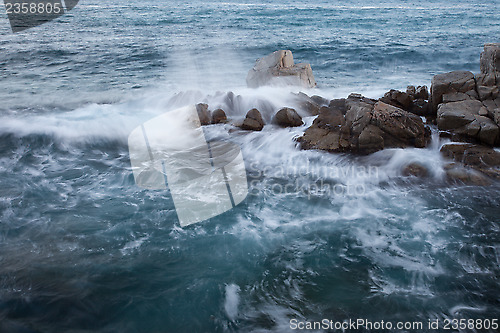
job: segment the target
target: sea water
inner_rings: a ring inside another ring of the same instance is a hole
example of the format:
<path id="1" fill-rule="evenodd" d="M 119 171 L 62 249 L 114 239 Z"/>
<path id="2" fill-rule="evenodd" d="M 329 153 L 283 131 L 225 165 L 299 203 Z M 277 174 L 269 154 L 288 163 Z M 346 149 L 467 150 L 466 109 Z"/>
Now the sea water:
<path id="1" fill-rule="evenodd" d="M 128 152 L 127 135 L 136 127 L 151 118 L 187 104 L 207 102 L 212 109 L 222 104 L 226 91 L 240 96 L 240 108 L 226 111 L 231 119 L 241 119 L 250 108 L 269 104 L 273 110 L 293 104 L 291 93 L 303 92 L 337 99 L 355 91 L 376 99 L 389 89 L 405 89 L 408 84 L 429 86 L 434 74 L 455 70 L 479 71 L 479 55 L 485 42 L 499 42 L 500 20 L 499 1 L 300 1 L 296 2 L 200 1 L 109 1 L 83 0 L 71 12 L 50 23 L 13 35 L 5 13 L 0 18 L 0 332 L 289 332 L 291 321 L 346 321 L 361 318 L 374 321 L 419 322 L 452 319 L 491 319 L 500 317 L 500 187 L 453 186 L 446 183 L 438 136 L 427 149 L 391 149 L 365 157 L 299 150 L 295 141 L 314 120 L 305 116 L 303 126 L 286 130 L 267 125 L 261 133 L 229 134 L 230 124 L 205 127 L 207 138 L 229 138 L 242 148 L 248 174 L 249 196 L 234 209 L 197 225 L 181 229 L 169 191 L 144 190 L 135 185 Z M 246 88 L 245 76 L 257 59 L 279 49 L 291 49 L 297 62 L 310 62 L 319 87 L 313 90 L 290 87 Z M 402 176 L 401 170 L 411 162 L 419 162 L 431 170 L 425 180 Z"/>

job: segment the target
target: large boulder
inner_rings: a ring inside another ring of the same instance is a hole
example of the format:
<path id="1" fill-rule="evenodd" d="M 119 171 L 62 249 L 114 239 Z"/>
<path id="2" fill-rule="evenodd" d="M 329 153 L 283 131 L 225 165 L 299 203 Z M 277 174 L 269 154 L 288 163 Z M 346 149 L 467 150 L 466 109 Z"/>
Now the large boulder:
<path id="1" fill-rule="evenodd" d="M 480 101 L 474 100 L 464 100 L 466 101 L 453 102 L 441 104 L 438 109 L 438 116 L 437 121 L 439 129 L 445 131 L 451 131 L 452 133 L 476 139 L 483 143 L 490 145 L 494 145 L 497 141 L 500 131 L 499 127 L 487 116 L 487 109 Z"/>
<path id="2" fill-rule="evenodd" d="M 246 130 L 256 131 L 260 131 L 263 129 L 264 125 L 265 124 L 261 114 L 256 108 L 249 110 L 243 122 L 240 126 L 241 129 Z"/>
<path id="3" fill-rule="evenodd" d="M 421 147 L 427 145 L 429 133 L 424 126 L 421 118 L 401 109 L 383 102 L 366 98 L 356 94 L 352 94 L 346 99 L 332 100 L 328 107 L 321 107 L 319 115 L 312 124 L 298 140 L 301 144 L 301 149 L 317 149 L 335 152 L 352 152 L 362 154 L 369 154 L 386 148 L 397 147 L 401 148 L 410 146 Z"/>
<path id="4" fill-rule="evenodd" d="M 303 125 L 303 122 L 301 117 L 300 116 L 294 109 L 285 107 L 285 108 L 280 109 L 273 118 L 272 121 L 275 124 L 281 127 L 295 127 Z"/>
<path id="5" fill-rule="evenodd" d="M 246 80 L 248 87 L 254 88 L 266 85 L 297 85 L 309 88 L 316 87 L 316 82 L 310 64 L 303 63 L 295 64 L 291 50 L 280 50 L 258 60 L 254 66 L 248 73 Z"/>
<path id="6" fill-rule="evenodd" d="M 458 93 L 469 93 L 471 96 L 475 94 L 475 81 L 474 74 L 468 71 L 454 71 L 454 72 L 439 74 L 433 77 L 432 81 L 431 90 L 431 99 L 433 111 L 436 112 L 439 104 L 443 103 L 443 95 L 447 94 Z"/>

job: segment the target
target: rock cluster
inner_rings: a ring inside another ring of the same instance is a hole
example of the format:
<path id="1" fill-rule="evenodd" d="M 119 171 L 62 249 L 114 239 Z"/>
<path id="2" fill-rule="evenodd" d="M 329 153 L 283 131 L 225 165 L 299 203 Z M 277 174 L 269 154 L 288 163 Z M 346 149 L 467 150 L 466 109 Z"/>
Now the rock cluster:
<path id="1" fill-rule="evenodd" d="M 432 116 L 432 110 L 430 106 L 428 101 L 429 97 L 427 86 L 419 86 L 415 88 L 414 86 L 408 86 L 406 92 L 402 92 L 397 90 L 391 90 L 384 95 L 380 100 L 381 101 L 417 115 L 420 116 Z"/>
<path id="2" fill-rule="evenodd" d="M 316 86 L 316 82 L 310 64 L 302 63 L 295 64 L 291 50 L 280 50 L 258 60 L 254 66 L 248 73 L 246 81 L 249 88 L 254 88 L 266 85 L 299 85 L 308 88 L 312 88 Z"/>
<path id="3" fill-rule="evenodd" d="M 492 146 L 500 144 L 500 64 L 500 44 L 486 44 L 481 55 L 481 73 L 476 75 L 467 71 L 456 71 L 437 75 L 432 79 L 431 94 L 432 107 L 437 116 L 437 122 L 439 130 L 449 132 L 454 139 L 462 141 L 472 141 Z"/>
<path id="4" fill-rule="evenodd" d="M 366 98 L 357 94 L 352 94 L 346 99 L 332 100 L 327 107 L 321 107 L 319 115 L 312 124 L 298 140 L 302 149 L 318 149 L 333 152 L 351 152 L 361 154 L 369 154 L 386 148 L 397 147 L 425 147 L 429 139 L 430 133 L 425 127 L 421 118 L 402 109 L 386 103 Z"/>

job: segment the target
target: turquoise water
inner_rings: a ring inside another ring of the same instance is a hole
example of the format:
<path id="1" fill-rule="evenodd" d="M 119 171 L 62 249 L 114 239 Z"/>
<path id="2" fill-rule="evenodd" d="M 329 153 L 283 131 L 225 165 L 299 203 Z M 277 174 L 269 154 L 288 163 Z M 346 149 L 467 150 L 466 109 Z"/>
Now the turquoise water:
<path id="1" fill-rule="evenodd" d="M 84 1 L 60 19 L 23 33 L 12 34 L 5 14 L 0 19 L 0 332 L 290 332 L 290 320 L 343 320 L 366 318 L 375 321 L 413 321 L 500 318 L 500 228 L 500 187 L 449 186 L 444 180 L 439 138 L 427 149 L 388 150 L 364 158 L 298 150 L 293 140 L 313 121 L 294 129 L 265 128 L 263 132 L 229 137 L 243 149 L 251 195 L 237 208 L 203 223 L 181 229 L 169 191 L 147 191 L 135 186 L 128 154 L 127 137 L 133 128 L 160 114 L 186 104 L 204 101 L 212 108 L 225 105 L 222 92 L 232 91 L 241 96 L 238 107 L 228 111 L 230 118 L 239 119 L 253 106 L 271 105 L 264 118 L 279 107 L 294 103 L 290 94 L 299 88 L 246 89 L 244 78 L 256 59 L 278 49 L 291 49 L 297 61 L 310 62 L 320 88 L 312 92 L 329 98 L 343 97 L 354 91 L 377 98 L 390 88 L 404 89 L 408 84 L 429 85 L 434 74 L 452 70 L 479 71 L 479 57 L 483 44 L 500 36 L 499 2 L 429 2 L 387 1 L 261 3 L 241 2 L 176 2 L 131 1 L 127 3 Z M 416 160 L 432 170 L 426 181 L 401 177 L 401 167 Z M 229 126 L 206 127 L 207 137 L 226 138 Z M 334 191 L 319 190 L 319 183 Z"/>

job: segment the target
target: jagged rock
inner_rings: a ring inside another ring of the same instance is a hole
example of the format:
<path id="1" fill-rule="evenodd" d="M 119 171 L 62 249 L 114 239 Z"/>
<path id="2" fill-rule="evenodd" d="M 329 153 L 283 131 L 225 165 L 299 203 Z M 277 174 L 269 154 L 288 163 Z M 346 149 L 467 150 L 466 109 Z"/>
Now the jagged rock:
<path id="1" fill-rule="evenodd" d="M 485 146 L 472 144 L 452 143 L 443 146 L 440 151 L 443 156 L 473 168 L 491 177 L 500 179 L 500 153 L 493 149 Z"/>
<path id="2" fill-rule="evenodd" d="M 487 74 L 488 73 L 492 73 L 496 75 L 500 74 L 500 43 L 489 43 L 484 45 L 484 50 L 481 54 L 480 59 L 480 65 L 481 73 Z"/>
<path id="3" fill-rule="evenodd" d="M 273 118 L 272 121 L 275 124 L 281 127 L 295 127 L 303 125 L 303 122 L 301 117 L 300 116 L 294 109 L 285 107 L 285 108 L 280 109 Z"/>
<path id="4" fill-rule="evenodd" d="M 415 86 L 409 85 L 411 86 L 407 86 L 406 92 L 407 96 L 408 94 L 412 100 L 413 99 L 415 98 L 416 90 Z"/>
<path id="5" fill-rule="evenodd" d="M 431 90 L 431 98 L 433 111 L 437 112 L 438 105 L 443 102 L 443 95 L 453 93 L 466 93 L 472 90 L 475 90 L 475 80 L 474 76 L 471 72 L 465 71 L 455 71 L 449 73 L 439 74 L 433 77 L 432 81 Z"/>
<path id="6" fill-rule="evenodd" d="M 431 107 L 429 103 L 423 99 L 415 99 L 412 104 L 411 108 L 408 111 L 412 113 L 419 116 L 430 116 L 432 115 L 432 111 Z"/>
<path id="7" fill-rule="evenodd" d="M 429 98 L 429 92 L 427 86 L 423 85 L 425 86 L 418 86 L 415 93 L 414 98 L 415 99 L 419 99 L 428 100 Z"/>
<path id="8" fill-rule="evenodd" d="M 246 80 L 248 87 L 255 88 L 260 86 L 277 84 L 280 85 L 284 84 L 289 85 L 299 85 L 308 88 L 316 87 L 316 83 L 310 64 L 300 63 L 295 65 L 292 53 L 290 50 L 280 50 L 258 60 L 252 69 L 248 73 Z"/>
<path id="9" fill-rule="evenodd" d="M 208 105 L 203 103 L 200 103 L 196 105 L 196 108 L 201 125 L 209 125 L 211 122 L 211 118 L 210 113 L 208 110 Z"/>
<path id="10" fill-rule="evenodd" d="M 217 109 L 212 112 L 212 116 L 211 123 L 214 124 L 224 123 L 227 122 L 227 118 L 226 114 L 221 108 Z"/>
<path id="11" fill-rule="evenodd" d="M 500 90 L 498 86 L 481 86 L 477 85 L 477 90 L 479 97 L 479 99 L 482 101 L 489 99 L 496 99 L 499 95 L 499 90 Z"/>
<path id="12" fill-rule="evenodd" d="M 456 134 L 462 135 L 478 139 L 480 141 L 487 144 L 492 145 L 497 141 L 500 129 L 490 118 L 480 115 L 480 111 L 483 107 L 483 105 L 480 101 L 474 100 L 465 100 L 467 101 L 453 102 L 439 105 L 437 122 L 439 130 L 451 131 Z"/>
<path id="13" fill-rule="evenodd" d="M 249 110 L 243 122 L 240 126 L 241 129 L 245 130 L 260 131 L 263 129 L 264 125 L 264 121 L 261 114 L 256 108 Z"/>
<path id="14" fill-rule="evenodd" d="M 389 104 L 395 106 L 404 110 L 407 111 L 409 110 L 412 104 L 412 100 L 411 96 L 407 93 L 402 92 L 397 90 L 390 90 L 389 92 L 385 93 L 383 97 L 379 100 L 387 104 Z"/>
<path id="15" fill-rule="evenodd" d="M 335 152 L 353 152 L 361 154 L 369 154 L 385 148 L 414 146 L 419 147 L 425 146 L 428 140 L 429 134 L 426 130 L 420 117 L 414 115 L 401 109 L 382 102 L 365 98 L 358 94 L 352 94 L 346 99 L 332 100 L 328 107 L 321 107 L 319 115 L 312 124 L 298 140 L 301 144 L 301 149 L 317 149 Z"/>
<path id="16" fill-rule="evenodd" d="M 402 175 L 406 177 L 412 176 L 420 178 L 425 178 L 429 176 L 429 170 L 424 166 L 418 163 L 414 162 L 405 166 L 402 171 Z"/>

